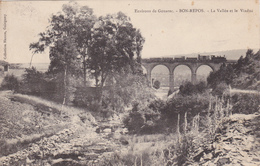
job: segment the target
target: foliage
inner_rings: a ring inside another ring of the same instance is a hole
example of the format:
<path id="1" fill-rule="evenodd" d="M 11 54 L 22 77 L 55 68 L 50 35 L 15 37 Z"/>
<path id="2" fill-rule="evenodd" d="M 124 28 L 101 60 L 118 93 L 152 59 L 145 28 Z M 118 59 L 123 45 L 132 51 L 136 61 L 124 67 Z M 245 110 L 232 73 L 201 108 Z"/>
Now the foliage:
<path id="1" fill-rule="evenodd" d="M 6 75 L 4 78 L 2 83 L 1 84 L 1 89 L 11 90 L 15 92 L 17 92 L 18 91 L 20 86 L 20 82 L 17 77 L 16 77 L 12 74 L 10 75 Z"/>
<path id="2" fill-rule="evenodd" d="M 175 117 L 168 117 L 172 121 L 180 121 L 179 125 L 173 125 L 173 123 L 167 123 L 167 127 L 174 128 L 181 132 L 178 134 L 177 132 L 171 139 L 171 141 L 163 147 L 163 146 L 154 145 L 157 149 L 157 151 L 149 149 L 150 150 L 149 157 L 148 161 L 152 161 L 152 165 L 190 165 L 200 161 L 202 156 L 207 153 L 214 153 L 214 149 L 210 146 L 216 137 L 217 132 L 222 128 L 222 122 L 225 121 L 225 117 L 229 116 L 231 109 L 230 105 L 225 103 L 222 99 L 215 98 L 212 96 L 203 94 L 205 96 L 197 96 L 198 100 L 198 105 L 206 99 L 207 99 L 206 105 L 204 111 L 200 111 L 193 114 L 187 113 L 185 117 L 184 109 L 179 112 L 177 112 Z M 145 108 L 137 107 L 132 110 L 133 115 L 131 120 L 139 119 L 136 122 L 136 127 L 134 122 L 131 123 L 133 128 L 137 131 L 141 132 L 140 126 L 146 127 L 145 119 L 146 121 L 145 114 L 141 114 Z M 162 110 L 164 108 L 169 108 L 167 103 L 156 100 L 148 107 L 155 110 L 157 109 Z M 165 126 L 161 126 L 156 132 L 165 130 Z M 163 116 L 164 115 L 160 115 L 161 122 L 165 120 Z M 182 99 L 190 97 L 191 96 L 183 96 L 179 95 Z M 135 142 L 140 143 L 135 146 L 141 146 L 140 139 Z M 195 101 L 197 97 L 193 96 L 193 100 Z M 125 155 L 119 155 L 119 158 L 121 158 Z M 144 139 L 148 136 L 147 135 L 143 135 Z M 142 137 L 138 136 L 134 135 L 134 137 Z M 178 116 L 181 119 L 177 119 Z"/>
<path id="3" fill-rule="evenodd" d="M 101 159 L 98 163 L 98 165 L 103 166 L 109 166 L 107 165 L 114 166 L 112 165 L 123 166 L 138 165 L 149 166 L 153 164 L 150 156 L 151 156 L 149 151 L 144 151 L 137 154 L 136 154 L 133 152 L 129 152 L 126 154 L 115 153 L 109 158 L 105 158 Z"/>
<path id="4" fill-rule="evenodd" d="M 208 84 L 211 88 L 215 89 L 217 86 L 218 85 L 223 82 L 224 83 L 228 85 L 232 84 L 233 80 L 235 77 L 236 76 L 235 73 L 234 69 L 232 64 L 223 64 L 220 68 L 220 69 L 214 72 L 211 72 L 207 79 Z"/>
<path id="5" fill-rule="evenodd" d="M 232 96 L 231 100 L 233 104 L 233 113 L 251 114 L 252 114 L 259 111 L 260 102 L 260 98 L 259 94 L 236 94 Z"/>
<path id="6" fill-rule="evenodd" d="M 49 69 L 50 72 L 54 73 L 62 71 L 66 69 L 71 72 L 75 74 L 76 70 L 80 70 L 77 65 L 78 59 L 84 61 L 85 63 L 86 51 L 91 34 L 90 33 L 92 27 L 95 20 L 95 16 L 93 16 L 93 10 L 85 6 L 79 6 L 76 2 L 71 2 L 68 4 L 63 5 L 62 10 L 63 11 L 51 16 L 50 23 L 46 32 L 39 33 L 40 37 L 38 42 L 30 44 L 30 49 L 35 53 L 43 52 L 48 46 L 50 49 L 50 55 L 51 63 Z M 80 54 L 82 56 L 77 56 Z"/>
<path id="7" fill-rule="evenodd" d="M 160 81 L 156 80 L 155 80 L 153 84 L 153 86 L 155 89 L 159 89 L 160 87 Z"/>
<path id="8" fill-rule="evenodd" d="M 108 77 L 115 78 L 117 75 L 131 73 L 139 73 L 141 67 L 140 62 L 142 46 L 144 41 L 139 30 L 134 28 L 128 17 L 124 14 L 120 12 L 114 15 L 110 15 L 99 17 L 98 20 L 94 14 L 93 16 L 93 10 L 86 6 L 80 6 L 74 2 L 69 2 L 71 3 L 62 6 L 62 12 L 56 14 L 51 17 L 49 26 L 46 32 L 40 33 L 40 37 L 39 41 L 30 45 L 30 49 L 35 53 L 43 52 L 48 46 L 50 49 L 50 58 L 51 62 L 49 68 L 49 74 L 54 74 L 56 78 L 61 77 L 63 79 L 58 79 L 63 86 L 63 103 L 65 103 L 69 97 L 70 93 L 68 90 L 70 82 L 70 77 L 79 77 L 83 78 L 82 86 L 86 86 L 86 76 L 88 71 L 93 76 L 96 82 L 96 86 L 101 88 L 98 100 L 101 101 L 104 86 L 105 82 Z"/>
<path id="9" fill-rule="evenodd" d="M 71 91 L 70 80 L 72 80 L 71 77 L 80 76 L 84 78 L 84 86 L 86 82 L 86 52 L 89 40 L 90 40 L 90 29 L 91 29 L 95 19 L 92 9 L 91 9 L 86 6 L 81 7 L 77 3 L 71 2 L 68 4 L 62 6 L 62 12 L 56 14 L 51 16 L 50 23 L 46 32 L 40 33 L 40 38 L 38 42 L 30 44 L 30 49 L 35 53 L 43 52 L 48 46 L 50 50 L 49 54 L 51 62 L 49 68 L 48 73 L 53 75 L 55 82 L 59 81 L 58 84 L 61 84 L 63 89 L 59 88 L 59 95 L 63 94 L 62 95 L 63 99 L 63 105 L 69 102 Z M 82 62 L 83 66 L 81 69 L 81 63 Z"/>
<path id="10" fill-rule="evenodd" d="M 201 94 L 195 94 L 187 96 L 188 95 L 177 95 L 168 101 L 164 102 L 160 100 L 155 100 L 146 105 L 143 105 L 137 102 L 134 106 L 132 110 L 126 118 L 124 122 L 125 125 L 131 133 L 145 134 L 146 132 L 151 133 L 173 132 L 177 132 L 177 123 L 178 113 L 180 116 L 180 124 L 183 125 L 185 118 L 185 112 L 187 112 L 187 116 L 188 122 L 191 122 L 193 118 L 198 114 L 205 114 L 207 111 L 210 104 L 211 95 L 207 93 Z"/>
<path id="11" fill-rule="evenodd" d="M 230 115 L 230 105 L 224 105 L 222 100 L 215 98 L 210 98 L 208 108 L 205 113 L 198 113 L 195 117 L 193 115 L 189 121 L 189 118 L 184 116 L 184 121 L 189 122 L 183 125 L 177 126 L 178 130 L 182 131 L 178 136 L 177 140 L 173 142 L 171 146 L 165 150 L 167 155 L 165 157 L 170 165 L 190 165 L 200 161 L 203 155 L 214 151 L 214 147 L 208 146 L 213 142 L 216 137 L 216 135 L 220 128 L 222 128 L 222 124 L 225 120 L 225 116 L 226 117 Z"/>
<path id="12" fill-rule="evenodd" d="M 135 74 L 128 74 L 120 76 L 118 75 L 112 79 L 107 80 L 106 85 L 106 86 L 102 88 L 103 92 L 102 93 L 102 105 L 103 109 L 108 110 L 110 110 L 114 112 L 122 112 L 127 107 L 131 107 L 133 103 L 137 102 L 144 103 L 148 103 L 151 98 L 154 98 L 154 96 L 146 84 L 146 80 L 144 76 Z M 97 88 L 101 89 L 101 86 Z"/>
<path id="13" fill-rule="evenodd" d="M 113 110 L 117 112 L 121 112 L 122 111 L 124 107 L 130 107 L 136 101 L 145 103 L 149 102 L 150 99 L 154 97 L 154 96 L 147 86 L 145 77 L 141 75 L 128 74 L 120 77 L 118 76 L 117 75 L 116 79 L 109 80 L 106 82 L 106 86 L 102 88 L 103 91 L 102 96 L 102 107 L 105 109 L 109 109 Z M 101 90 L 101 88 L 99 87 L 85 87 L 79 86 L 75 92 L 74 103 L 79 106 L 89 106 L 94 102 L 98 102 L 99 95 Z"/>
<path id="14" fill-rule="evenodd" d="M 48 84 L 46 80 L 44 78 L 44 73 L 37 71 L 35 67 L 31 67 L 33 68 L 27 68 L 25 69 L 25 73 L 23 76 L 23 78 L 21 86 L 20 93 L 30 94 L 35 95 L 41 96 L 42 95 L 45 93 L 49 93 L 48 87 L 49 88 L 51 88 L 51 86 L 48 86 Z"/>
<path id="15" fill-rule="evenodd" d="M 182 84 L 179 89 L 180 89 L 180 92 L 178 92 L 182 95 L 188 95 L 197 94 L 201 94 L 201 93 L 205 92 L 205 91 L 207 87 L 205 82 L 201 82 L 195 85 L 190 82 L 186 82 L 183 86 Z"/>
<path id="16" fill-rule="evenodd" d="M 141 67 L 139 62 L 141 56 L 140 52 L 142 49 L 142 45 L 144 41 L 139 31 L 134 28 L 128 17 L 120 12 L 114 15 L 108 15 L 104 17 L 99 17 L 98 21 L 94 25 L 92 33 L 92 39 L 88 50 L 87 67 L 88 69 L 95 78 L 96 86 L 101 87 L 101 92 L 105 82 L 108 77 L 115 78 L 119 75 L 138 72 L 138 66 Z"/>
<path id="17" fill-rule="evenodd" d="M 100 92 L 97 92 L 97 88 L 93 87 L 78 87 L 75 92 L 75 96 L 73 101 L 74 105 L 79 106 L 89 107 L 90 105 L 96 101 L 97 101 L 97 97 L 96 93 L 98 93 Z"/>
<path id="18" fill-rule="evenodd" d="M 216 86 L 213 90 L 212 93 L 214 96 L 219 96 L 220 98 L 223 94 L 229 87 L 226 83 L 222 82 L 221 82 L 217 85 Z"/>
<path id="19" fill-rule="evenodd" d="M 246 53 L 246 56 L 244 57 L 241 56 L 239 60 L 234 64 L 229 64 L 227 65 L 223 64 L 218 71 L 217 71 L 210 73 L 209 77 L 207 78 L 208 84 L 211 88 L 216 89 L 218 85 L 222 82 L 226 84 L 236 88 L 247 89 L 259 89 L 260 81 L 260 62 L 259 64 L 260 58 L 260 50 L 256 53 L 254 55 L 253 50 L 249 49 Z"/>
<path id="20" fill-rule="evenodd" d="M 199 113 L 203 113 L 208 108 L 209 104 L 210 96 L 207 92 L 203 94 L 196 94 L 189 96 L 178 95 L 174 97 L 166 103 L 165 108 L 164 106 L 162 110 L 161 108 L 162 120 L 170 126 L 171 126 L 170 131 L 176 131 L 177 121 L 177 115 L 180 114 L 180 123 L 182 124 L 184 121 L 184 115 L 186 111 L 188 116 L 188 121 L 191 121 L 191 117 L 192 118 Z"/>
<path id="21" fill-rule="evenodd" d="M 145 134 L 160 133 L 164 131 L 164 129 L 159 125 L 160 115 L 159 109 L 164 105 L 163 101 L 159 100 L 154 100 L 147 106 L 143 105 L 140 103 L 136 103 L 133 107 L 133 108 L 129 114 L 123 121 L 125 126 L 126 128 L 127 126 L 129 133 Z"/>

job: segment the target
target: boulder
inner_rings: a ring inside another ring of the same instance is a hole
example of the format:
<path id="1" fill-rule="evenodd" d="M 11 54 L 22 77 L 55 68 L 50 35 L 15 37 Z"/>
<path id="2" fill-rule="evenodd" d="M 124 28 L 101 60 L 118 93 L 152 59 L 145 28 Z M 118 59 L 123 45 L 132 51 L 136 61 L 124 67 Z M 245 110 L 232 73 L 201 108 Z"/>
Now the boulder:
<path id="1" fill-rule="evenodd" d="M 111 128 L 107 128 L 102 131 L 105 133 L 111 133 L 112 131 L 112 129 Z"/>
<path id="2" fill-rule="evenodd" d="M 226 164 L 230 164 L 231 163 L 230 158 L 224 157 L 223 158 L 219 158 L 219 160 L 217 162 L 217 166 L 222 166 Z"/>

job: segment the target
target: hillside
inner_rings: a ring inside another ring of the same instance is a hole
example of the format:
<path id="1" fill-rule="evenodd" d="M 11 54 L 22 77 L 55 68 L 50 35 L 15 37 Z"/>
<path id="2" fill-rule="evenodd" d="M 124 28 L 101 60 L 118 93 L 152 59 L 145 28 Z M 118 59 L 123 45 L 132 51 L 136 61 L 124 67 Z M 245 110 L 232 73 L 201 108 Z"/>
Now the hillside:
<path id="1" fill-rule="evenodd" d="M 203 150 L 199 148 L 197 154 L 194 158 L 200 165 L 204 166 L 215 165 L 219 166 L 226 165 L 234 165 L 251 166 L 255 166 L 260 165 L 260 159 L 259 161 L 260 155 L 260 128 L 259 130 L 260 121 L 259 123 L 260 118 L 259 113 L 246 115 L 242 114 L 235 114 L 225 119 L 220 130 L 221 132 L 216 134 L 215 141 L 208 145 L 206 149 Z M 191 164 L 196 166 L 197 164 Z"/>
<path id="2" fill-rule="evenodd" d="M 110 141 L 108 135 L 111 134 L 111 130 L 108 126 L 104 126 L 97 134 L 96 130 L 100 125 L 90 113 L 84 110 L 71 107 L 65 106 L 35 97 L 31 96 L 17 94 L 13 94 L 7 91 L 2 91 L 0 94 L 0 143 L 0 165 L 19 165 L 23 164 L 28 165 L 89 165 L 100 158 L 104 155 L 108 155 L 120 147 L 120 144 L 117 145 L 114 141 Z"/>
<path id="3" fill-rule="evenodd" d="M 234 88 L 242 89 L 246 89 L 259 90 L 260 86 L 260 51 L 254 53 L 253 50 L 248 50 L 245 55 L 245 56 L 239 58 L 239 60 L 234 64 L 222 65 L 220 69 L 219 70 L 215 72 L 210 74 L 208 78 L 208 83 L 212 89 L 219 89 L 220 85 L 224 87 L 224 84 L 232 86 Z"/>

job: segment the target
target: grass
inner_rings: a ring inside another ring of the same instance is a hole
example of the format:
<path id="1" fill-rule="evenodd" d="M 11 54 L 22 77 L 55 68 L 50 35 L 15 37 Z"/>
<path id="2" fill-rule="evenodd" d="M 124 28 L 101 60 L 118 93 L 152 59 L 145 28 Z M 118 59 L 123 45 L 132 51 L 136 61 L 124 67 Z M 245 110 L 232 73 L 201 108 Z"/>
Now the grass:
<path id="1" fill-rule="evenodd" d="M 70 126 L 77 123 L 82 125 L 82 117 L 84 117 L 84 123 L 90 124 L 96 120 L 91 115 L 84 110 L 75 108 L 67 106 L 63 106 L 60 104 L 42 99 L 38 97 L 31 96 L 18 94 L 13 94 L 9 92 L 0 92 L 0 106 L 1 104 L 0 113 L 0 157 L 10 154 L 23 149 L 27 147 L 31 143 L 33 143 L 45 137 L 49 137 Z"/>
<path id="2" fill-rule="evenodd" d="M 15 97 L 22 102 L 34 105 L 35 103 L 39 105 L 40 104 L 48 107 L 52 109 L 57 113 L 63 114 L 67 114 L 69 116 L 80 115 L 78 114 L 85 113 L 87 117 L 88 115 L 88 120 L 94 122 L 95 120 L 91 113 L 87 112 L 89 110 L 86 110 L 69 106 L 65 106 L 61 104 L 43 99 L 39 97 L 34 96 L 30 96 L 22 94 L 14 94 L 13 96 Z"/>
<path id="3" fill-rule="evenodd" d="M 166 149 L 177 140 L 177 139 L 176 135 L 152 134 L 154 135 L 144 135 L 140 136 L 136 135 L 127 135 L 123 136 L 118 140 L 125 140 L 129 142 L 128 146 L 126 146 L 122 147 L 120 151 L 116 152 L 111 156 L 113 157 L 105 158 L 97 163 L 97 165 L 104 166 L 110 165 L 125 166 L 140 166 L 162 165 L 162 164 L 167 162 L 165 159 L 166 152 L 165 149 Z"/>

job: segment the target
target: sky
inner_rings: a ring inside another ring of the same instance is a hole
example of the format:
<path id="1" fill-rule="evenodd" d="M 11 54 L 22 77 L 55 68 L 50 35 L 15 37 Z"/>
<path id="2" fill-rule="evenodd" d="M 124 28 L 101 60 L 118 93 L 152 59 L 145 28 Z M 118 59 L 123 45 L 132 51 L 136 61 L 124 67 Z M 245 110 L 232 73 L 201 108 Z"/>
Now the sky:
<path id="1" fill-rule="evenodd" d="M 142 55 L 143 58 L 156 57 L 173 56 L 183 54 L 220 51 L 237 49 L 258 48 L 260 44 L 259 13 L 259 0 L 244 0 L 232 1 L 215 0 L 207 1 L 203 0 L 197 1 L 191 1 L 187 0 L 183 1 L 164 1 L 162 0 L 158 1 L 143 0 L 139 1 L 135 0 L 130 1 L 94 0 L 77 2 L 82 6 L 86 5 L 94 9 L 94 14 L 98 16 L 116 13 L 121 11 L 131 18 L 132 23 L 136 28 L 140 29 L 141 33 L 145 39 Z M 32 53 L 29 49 L 29 44 L 38 40 L 38 34 L 45 31 L 49 23 L 48 21 L 51 15 L 56 13 L 61 10 L 63 4 L 70 3 L 67 1 L 10 1 L 0 3 L 1 7 L 0 50 L 0 59 L 4 59 L 4 45 L 6 45 L 6 60 L 11 63 L 29 63 L 31 58 Z M 45 63 L 49 62 L 48 50 L 41 54 L 35 54 L 33 58 L 33 63 Z M 204 12 L 184 12 L 184 9 L 199 9 Z M 162 10 L 171 10 L 171 12 L 165 13 L 159 12 Z M 152 12 L 137 12 L 137 11 L 147 10 Z M 6 30 L 4 30 L 4 24 L 6 24 Z M 242 9 L 248 12 L 241 12 Z M 6 42 L 3 41 L 6 36 Z"/>

